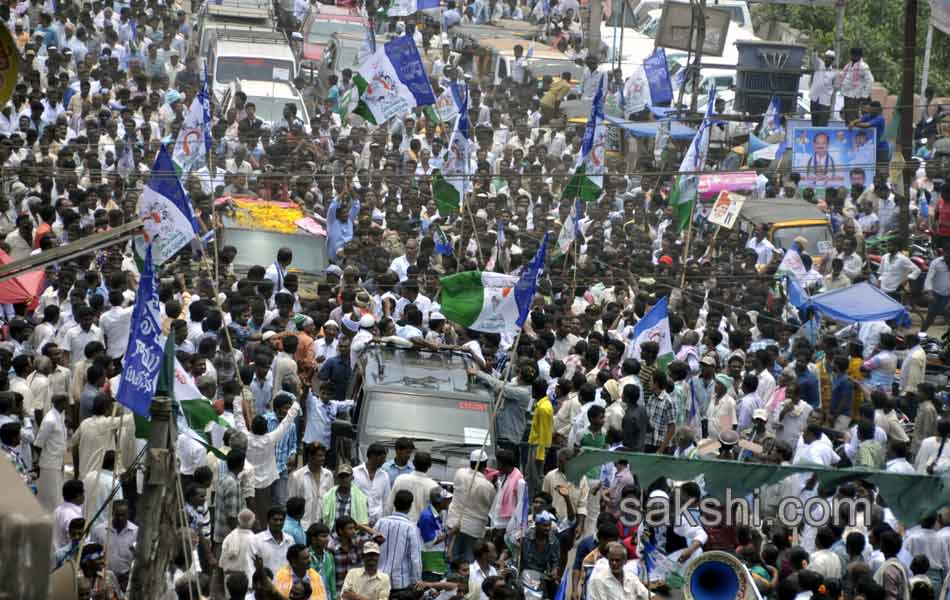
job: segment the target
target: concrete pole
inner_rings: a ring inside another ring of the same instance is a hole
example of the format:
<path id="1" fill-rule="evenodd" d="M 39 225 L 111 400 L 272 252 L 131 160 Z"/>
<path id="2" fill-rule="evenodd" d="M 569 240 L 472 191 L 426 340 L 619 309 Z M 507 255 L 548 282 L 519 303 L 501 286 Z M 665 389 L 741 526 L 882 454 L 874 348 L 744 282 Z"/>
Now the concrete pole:
<path id="1" fill-rule="evenodd" d="M 925 92 L 928 85 L 931 57 L 934 29 L 932 23 L 929 23 L 924 54 L 922 76 L 920 91 L 920 95 L 922 99 L 925 98 Z"/>
<path id="2" fill-rule="evenodd" d="M 132 572 L 130 578 L 130 589 L 135 590 L 138 598 L 159 598 L 165 590 L 165 574 L 172 555 L 180 548 L 176 543 L 177 522 L 176 485 L 177 472 L 173 440 L 177 439 L 175 424 L 172 420 L 171 400 L 167 397 L 155 396 L 151 406 L 151 426 L 146 466 L 144 491 L 139 506 L 139 529 Z"/>
<path id="3" fill-rule="evenodd" d="M 904 25 L 904 43 L 902 65 L 902 83 L 899 103 L 901 107 L 901 117 L 897 148 L 902 153 L 904 164 L 902 199 L 900 203 L 899 230 L 901 237 L 906 241 L 909 231 L 909 204 L 910 186 L 915 174 L 915 161 L 911 160 L 913 153 L 913 141 L 914 115 L 913 111 L 915 63 L 917 46 L 917 22 L 918 0 L 905 0 Z"/>
<path id="4" fill-rule="evenodd" d="M 610 2 L 613 0 L 591 0 L 589 7 L 588 38 L 588 49 L 589 55 L 601 59 L 601 26 L 603 11 L 603 7 L 602 2 L 606 1 Z"/>

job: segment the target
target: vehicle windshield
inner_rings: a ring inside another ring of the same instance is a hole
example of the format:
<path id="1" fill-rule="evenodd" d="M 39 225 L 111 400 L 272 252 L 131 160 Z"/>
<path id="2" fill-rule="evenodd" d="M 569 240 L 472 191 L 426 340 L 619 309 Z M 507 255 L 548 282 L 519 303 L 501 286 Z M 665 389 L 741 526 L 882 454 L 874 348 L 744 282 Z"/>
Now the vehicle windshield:
<path id="1" fill-rule="evenodd" d="M 293 62 L 284 60 L 247 57 L 222 57 L 217 60 L 215 72 L 215 82 L 226 84 L 239 79 L 255 81 L 289 81 L 293 79 Z"/>
<path id="2" fill-rule="evenodd" d="M 356 22 L 313 20 L 307 33 L 306 41 L 311 44 L 326 43 L 332 34 L 339 32 L 342 33 L 353 33 L 361 35 L 364 33 L 364 27 L 360 24 Z"/>
<path id="3" fill-rule="evenodd" d="M 785 227 L 776 230 L 774 236 L 776 245 L 783 249 L 788 249 L 797 237 L 801 236 L 807 240 L 807 244 L 803 251 L 812 256 L 816 256 L 827 253 L 831 249 L 832 241 L 831 231 L 827 225 L 809 225 L 807 226 Z"/>
<path id="4" fill-rule="evenodd" d="M 365 426 L 367 434 L 380 437 L 403 436 L 455 443 L 481 444 L 489 427 L 488 403 L 455 399 L 444 399 L 385 391 L 372 393 L 365 404 L 366 415 Z"/>
<path id="5" fill-rule="evenodd" d="M 324 239 L 304 234 L 285 234 L 271 231 L 236 229 L 226 228 L 223 233 L 223 244 L 234 246 L 238 251 L 234 266 L 271 265 L 280 248 L 289 247 L 293 254 L 293 260 L 290 266 L 291 271 L 298 270 L 308 274 L 322 273 L 327 265 Z"/>
<path id="6" fill-rule="evenodd" d="M 283 110 L 286 104 L 291 103 L 295 104 L 297 108 L 297 114 L 299 118 L 303 119 L 306 114 L 303 103 L 298 99 L 292 99 L 269 97 L 248 96 L 247 101 L 254 104 L 256 108 L 256 116 L 266 124 L 272 125 L 281 119 L 283 115 Z"/>
<path id="7" fill-rule="evenodd" d="M 660 18 L 649 17 L 639 29 L 640 33 L 651 38 L 656 38 L 656 37 L 660 22 Z"/>

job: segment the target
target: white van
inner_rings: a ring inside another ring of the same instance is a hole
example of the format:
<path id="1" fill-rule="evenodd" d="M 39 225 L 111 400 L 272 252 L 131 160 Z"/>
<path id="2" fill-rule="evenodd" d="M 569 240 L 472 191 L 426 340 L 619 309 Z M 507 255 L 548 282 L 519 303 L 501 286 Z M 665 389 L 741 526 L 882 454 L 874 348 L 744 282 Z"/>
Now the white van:
<path id="1" fill-rule="evenodd" d="M 208 69 L 212 79 L 215 96 L 219 101 L 232 82 L 237 81 L 293 82 L 297 73 L 297 63 L 295 55 L 281 32 L 268 32 L 227 30 L 216 39 L 207 58 Z"/>
<path id="2" fill-rule="evenodd" d="M 298 89 L 292 83 L 276 81 L 244 81 L 240 80 L 230 84 L 228 91 L 223 99 L 225 115 L 232 105 L 235 93 L 241 90 L 247 97 L 247 102 L 255 104 L 257 118 L 261 119 L 265 126 L 273 130 L 275 124 L 282 119 L 285 105 L 289 103 L 297 106 L 297 117 L 303 121 L 305 133 L 310 134 L 310 116 L 302 96 Z"/>

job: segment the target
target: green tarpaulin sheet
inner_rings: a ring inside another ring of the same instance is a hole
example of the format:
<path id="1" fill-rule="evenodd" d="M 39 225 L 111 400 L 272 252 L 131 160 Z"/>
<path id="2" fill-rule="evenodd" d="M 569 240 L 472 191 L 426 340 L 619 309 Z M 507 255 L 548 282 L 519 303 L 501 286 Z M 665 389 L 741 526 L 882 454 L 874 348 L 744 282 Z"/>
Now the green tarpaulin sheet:
<path id="1" fill-rule="evenodd" d="M 733 498 L 743 497 L 763 486 L 779 483 L 788 476 L 800 473 L 816 473 L 819 485 L 834 485 L 856 480 L 864 480 L 875 485 L 888 506 L 903 525 L 909 527 L 945 506 L 950 506 L 950 476 L 934 476 L 914 474 L 900 474 L 856 468 L 839 469 L 805 465 L 785 466 L 707 459 L 688 459 L 654 454 L 624 453 L 586 448 L 566 465 L 568 479 L 577 482 L 588 470 L 624 457 L 629 461 L 631 471 L 644 487 L 662 476 L 679 481 L 691 480 L 703 474 L 707 493 L 721 499 L 725 497 L 726 490 L 730 489 Z"/>

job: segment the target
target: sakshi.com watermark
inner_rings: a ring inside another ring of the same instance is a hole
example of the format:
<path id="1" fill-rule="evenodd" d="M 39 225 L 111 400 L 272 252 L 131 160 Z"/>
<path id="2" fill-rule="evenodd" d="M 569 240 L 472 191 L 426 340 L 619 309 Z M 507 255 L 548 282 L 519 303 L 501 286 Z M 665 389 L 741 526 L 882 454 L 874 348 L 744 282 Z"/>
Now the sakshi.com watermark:
<path id="1" fill-rule="evenodd" d="M 860 514 L 870 515 L 873 506 L 868 498 L 824 497 L 818 496 L 803 498 L 799 496 L 782 497 L 766 514 L 759 494 L 735 497 L 728 488 L 723 498 L 708 497 L 697 499 L 682 493 L 680 489 L 674 489 L 670 497 L 654 496 L 644 502 L 634 497 L 624 498 L 620 504 L 620 521 L 627 527 L 646 525 L 651 527 L 670 526 L 701 526 L 705 528 L 731 527 L 743 525 L 757 527 L 767 522 L 779 523 L 790 528 L 796 528 L 802 524 L 817 528 L 825 526 L 856 527 Z"/>

